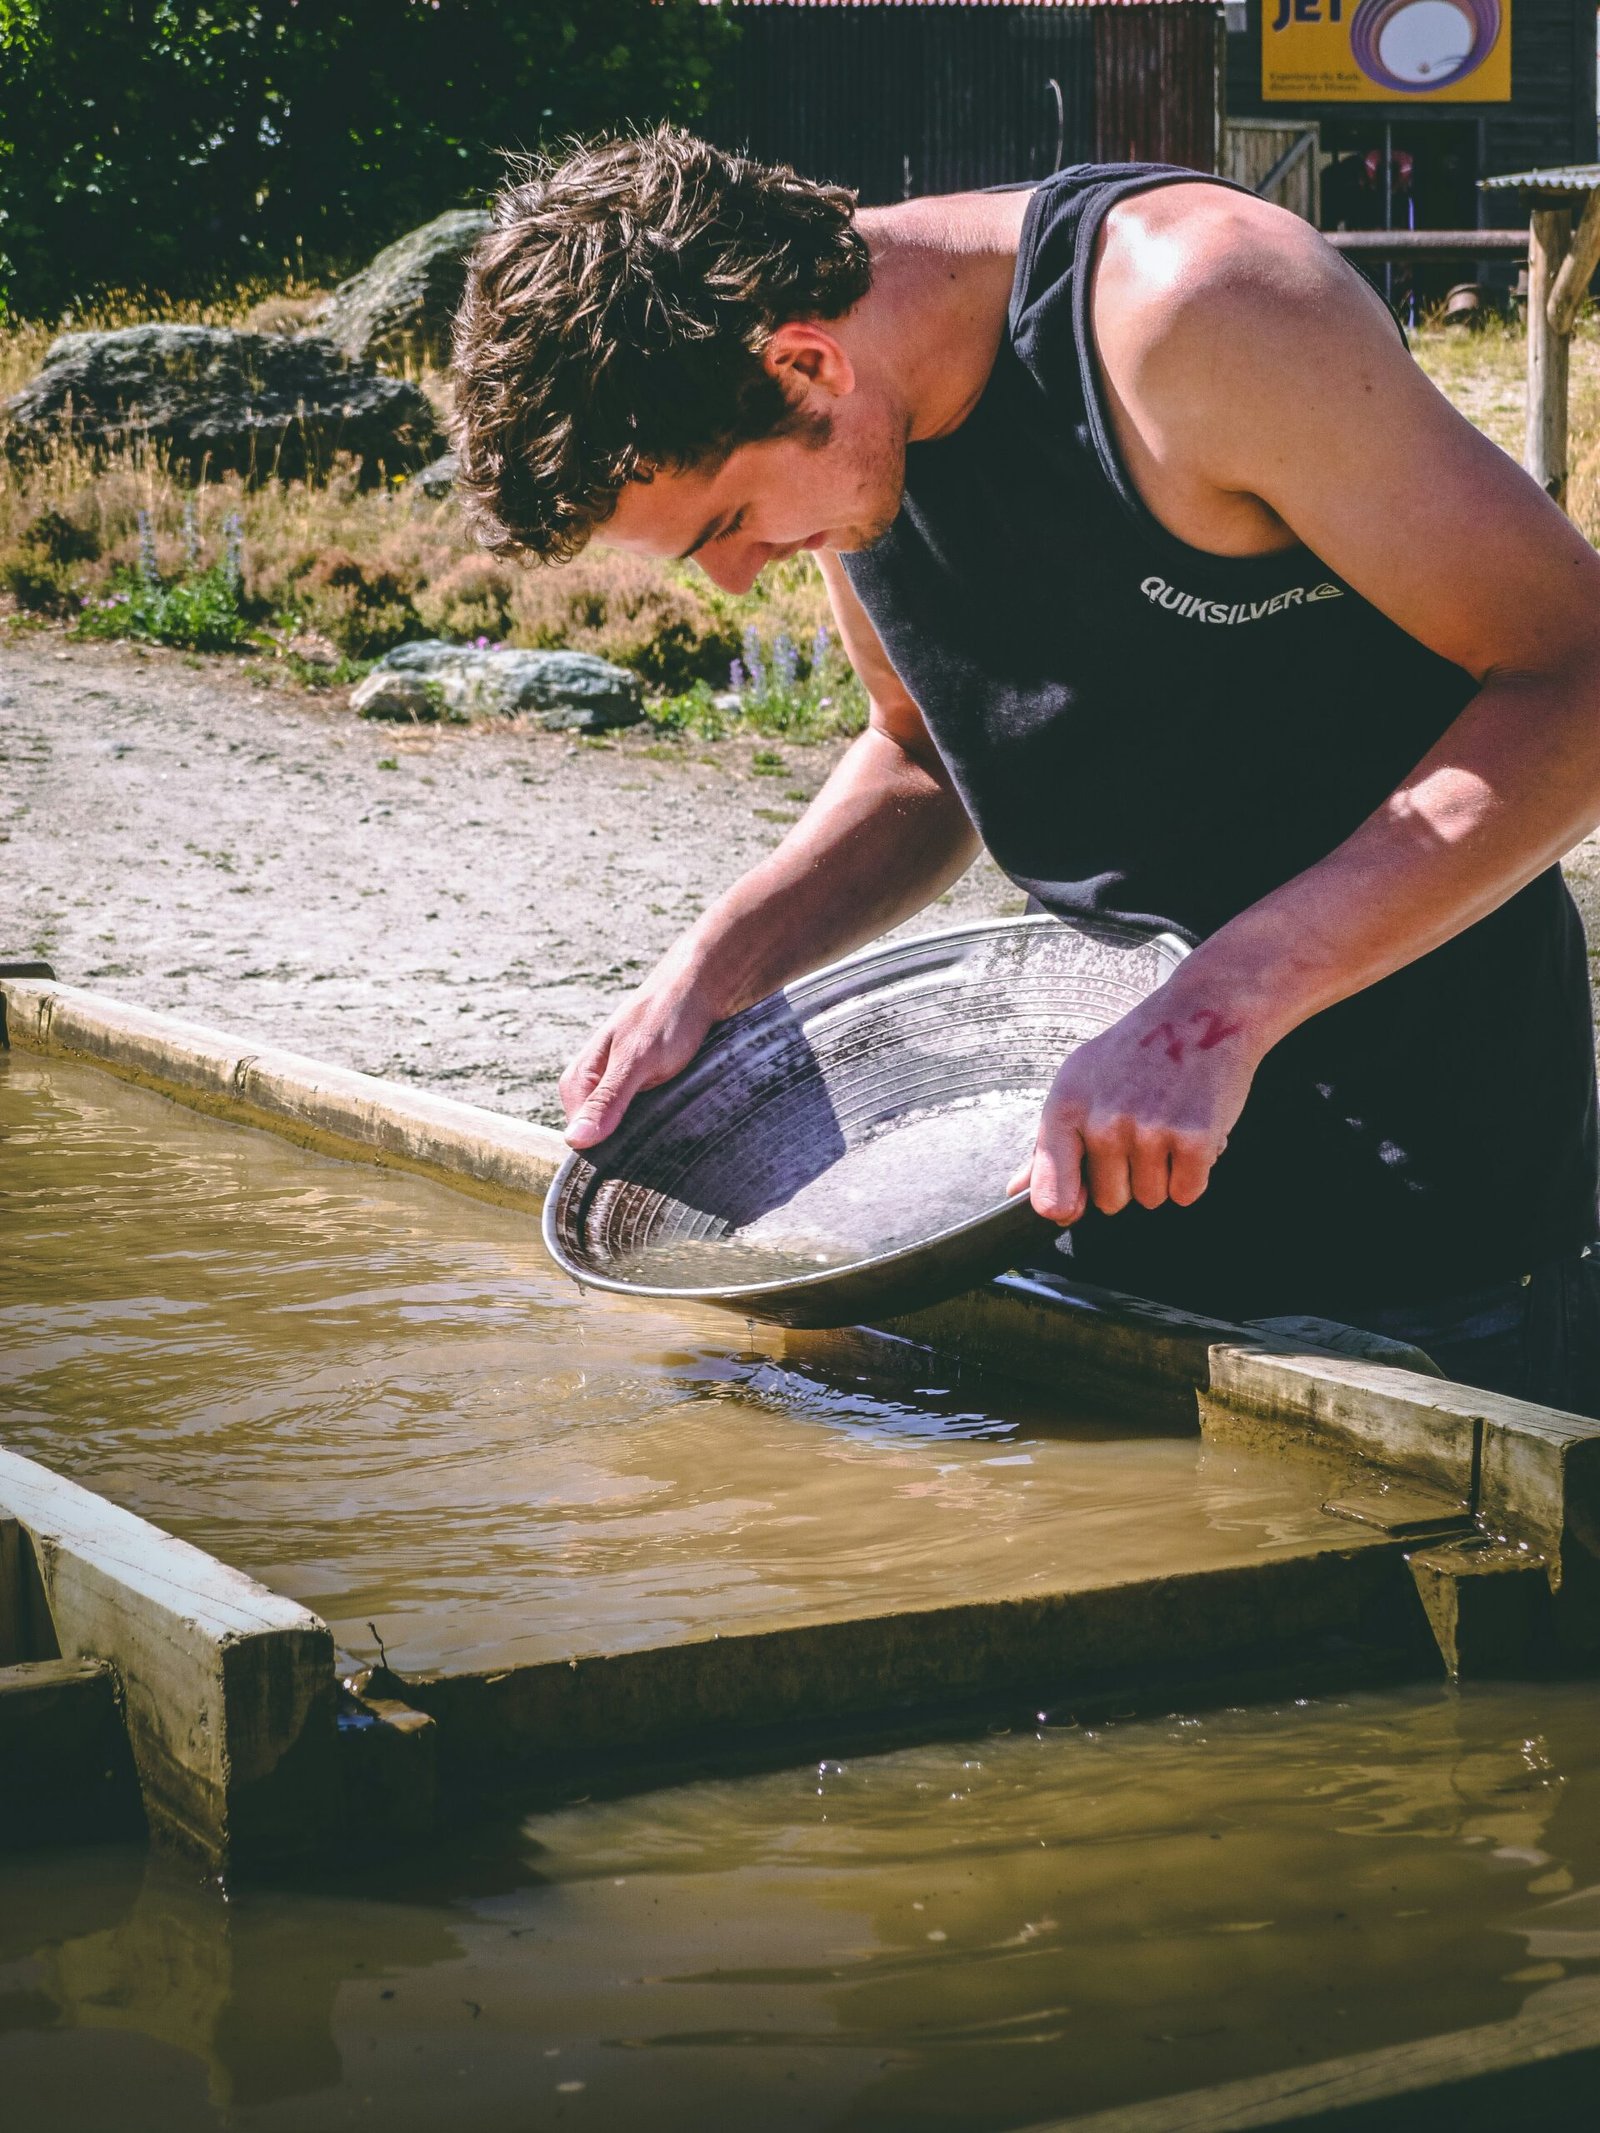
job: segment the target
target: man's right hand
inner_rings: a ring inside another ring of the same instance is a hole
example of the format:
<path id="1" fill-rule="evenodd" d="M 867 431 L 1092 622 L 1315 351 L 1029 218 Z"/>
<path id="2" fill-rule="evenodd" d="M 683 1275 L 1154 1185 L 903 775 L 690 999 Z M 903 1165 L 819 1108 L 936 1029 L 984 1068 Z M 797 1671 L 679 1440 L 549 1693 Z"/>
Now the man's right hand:
<path id="1" fill-rule="evenodd" d="M 870 721 L 835 767 L 821 793 L 777 848 L 726 891 L 581 1049 L 559 1081 L 570 1146 L 587 1150 L 615 1131 L 637 1093 L 667 1081 L 689 1064 L 713 1025 L 799 976 L 875 938 L 923 907 L 961 876 L 978 850 L 976 835 L 913 702 L 900 682 L 834 556 L 819 557 L 846 650 L 869 692 Z"/>
<path id="2" fill-rule="evenodd" d="M 659 970 L 590 1037 L 560 1078 L 559 1092 L 567 1118 L 566 1139 L 574 1149 L 592 1148 L 616 1129 L 635 1095 L 670 1079 L 689 1064 L 715 1021 L 722 1018 L 703 987 L 692 978 Z"/>

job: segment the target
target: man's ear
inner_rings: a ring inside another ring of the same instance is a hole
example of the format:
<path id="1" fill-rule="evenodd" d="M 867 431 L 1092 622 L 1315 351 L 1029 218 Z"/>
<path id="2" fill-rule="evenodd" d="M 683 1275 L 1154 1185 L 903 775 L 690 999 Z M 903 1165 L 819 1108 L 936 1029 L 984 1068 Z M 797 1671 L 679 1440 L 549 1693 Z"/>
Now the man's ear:
<path id="1" fill-rule="evenodd" d="M 807 387 L 815 387 L 831 397 L 842 398 L 853 390 L 856 382 L 853 364 L 841 343 L 826 328 L 812 321 L 789 321 L 776 328 L 761 351 L 766 368 L 798 399 Z"/>

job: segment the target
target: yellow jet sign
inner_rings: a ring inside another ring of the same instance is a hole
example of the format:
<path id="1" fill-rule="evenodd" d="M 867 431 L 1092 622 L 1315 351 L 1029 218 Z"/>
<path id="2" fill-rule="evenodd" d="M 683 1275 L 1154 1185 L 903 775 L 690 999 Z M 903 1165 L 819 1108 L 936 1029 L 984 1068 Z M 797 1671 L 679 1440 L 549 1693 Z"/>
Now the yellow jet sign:
<path id="1" fill-rule="evenodd" d="M 1267 100 L 1302 102 L 1498 102 L 1511 95 L 1511 0 L 1263 0 L 1262 95 Z"/>

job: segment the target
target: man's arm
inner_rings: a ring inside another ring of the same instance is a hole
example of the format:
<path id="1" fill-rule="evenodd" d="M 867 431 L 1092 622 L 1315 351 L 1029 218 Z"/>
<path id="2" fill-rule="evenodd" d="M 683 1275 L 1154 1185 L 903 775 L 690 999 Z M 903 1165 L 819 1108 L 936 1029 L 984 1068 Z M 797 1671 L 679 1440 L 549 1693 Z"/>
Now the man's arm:
<path id="1" fill-rule="evenodd" d="M 1157 214 L 1119 251 L 1097 305 L 1101 357 L 1120 435 L 1147 496 L 1185 539 L 1194 525 L 1239 526 L 1241 553 L 1277 523 L 1415 638 L 1471 673 L 1480 690 L 1396 792 L 1336 850 L 1210 936 L 1150 1002 L 1070 1058 L 1054 1086 L 1028 1179 L 1039 1211 L 1066 1223 L 1091 1201 L 1103 1210 L 1198 1198 L 1267 1051 L 1297 1025 L 1446 941 L 1522 888 L 1600 821 L 1600 559 L 1560 511 L 1426 382 L 1366 287 L 1304 226 L 1252 203 L 1221 196 L 1193 239 Z"/>
<path id="2" fill-rule="evenodd" d="M 870 724 L 851 746 L 803 817 L 773 853 L 733 885 L 667 954 L 637 992 L 594 1034 L 563 1075 L 560 1086 L 572 1146 L 591 1147 L 616 1128 L 634 1094 L 665 1081 L 688 1064 L 711 1026 L 797 976 L 878 936 L 929 902 L 964 871 L 977 852 L 977 840 L 912 701 L 881 647 L 835 558 L 820 559 L 845 647 L 870 697 Z"/>

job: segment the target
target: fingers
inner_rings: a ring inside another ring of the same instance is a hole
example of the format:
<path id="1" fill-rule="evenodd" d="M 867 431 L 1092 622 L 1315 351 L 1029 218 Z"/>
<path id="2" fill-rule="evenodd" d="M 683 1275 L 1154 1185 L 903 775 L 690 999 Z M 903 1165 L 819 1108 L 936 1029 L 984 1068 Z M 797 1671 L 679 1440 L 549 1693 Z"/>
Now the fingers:
<path id="1" fill-rule="evenodd" d="M 595 1146 L 616 1130 L 635 1095 L 668 1079 L 681 1062 L 646 1053 L 634 1052 L 612 1037 L 585 1094 L 570 1113 L 565 1137 L 570 1147 L 581 1150 Z"/>
<path id="2" fill-rule="evenodd" d="M 1131 1153 L 1128 1159 L 1129 1194 L 1140 1206 L 1151 1209 L 1160 1205 L 1169 1197 L 1170 1181 L 1171 1141 L 1167 1135 L 1147 1129 L 1133 1128 L 1131 1135 Z"/>
<path id="3" fill-rule="evenodd" d="M 1189 1206 L 1205 1191 L 1216 1156 L 1197 1136 L 1185 1136 L 1174 1143 L 1170 1162 L 1169 1197 L 1179 1206 Z"/>
<path id="4" fill-rule="evenodd" d="M 564 1112 L 569 1122 L 591 1094 L 603 1072 L 612 1042 L 609 1029 L 603 1029 L 588 1042 L 561 1074 L 558 1084 L 558 1091 Z"/>
<path id="5" fill-rule="evenodd" d="M 616 1025 L 603 1029 L 563 1075 L 559 1088 L 568 1121 L 565 1138 L 573 1149 L 590 1149 L 618 1129 L 633 1098 L 668 1080 L 688 1064 L 705 1029 L 680 1017 L 644 1023 L 625 1017 Z"/>
<path id="6" fill-rule="evenodd" d="M 587 1096 L 570 1115 L 565 1136 L 569 1146 L 577 1150 L 591 1148 L 609 1136 L 621 1120 L 636 1086 L 625 1074 L 619 1071 L 614 1075 L 605 1073 L 595 1084 Z"/>
<path id="7" fill-rule="evenodd" d="M 1216 1157 L 1198 1135 L 1136 1126 L 1124 1117 L 1072 1124 L 1046 1114 L 1034 1155 L 1014 1173 L 1007 1187 L 1007 1197 L 1028 1189 L 1035 1208 L 1043 1217 L 1065 1226 L 1077 1221 L 1090 1203 L 1103 1214 L 1117 1214 L 1132 1201 L 1149 1210 L 1170 1201 L 1187 1207 L 1204 1193 Z"/>
<path id="8" fill-rule="evenodd" d="M 1031 1165 L 1031 1196 L 1034 1209 L 1044 1218 L 1066 1227 L 1078 1219 L 1086 1207 L 1084 1176 L 1084 1140 L 1075 1128 L 1052 1120 L 1047 1111 Z"/>

